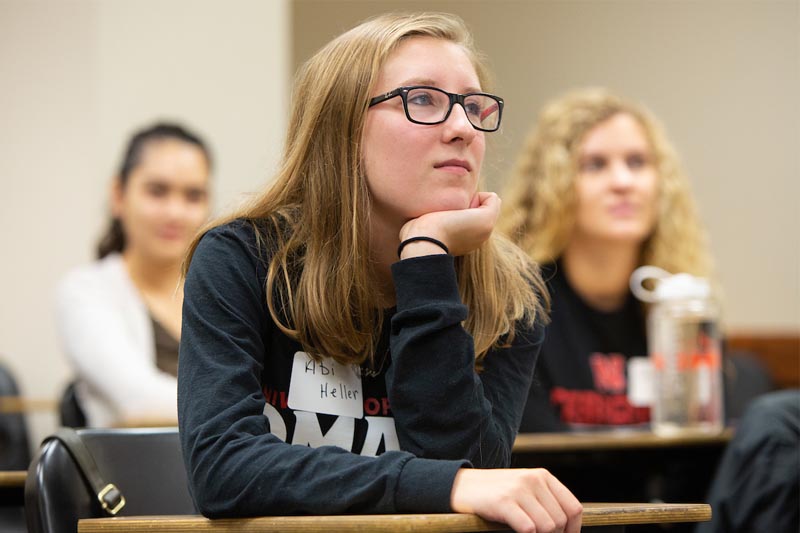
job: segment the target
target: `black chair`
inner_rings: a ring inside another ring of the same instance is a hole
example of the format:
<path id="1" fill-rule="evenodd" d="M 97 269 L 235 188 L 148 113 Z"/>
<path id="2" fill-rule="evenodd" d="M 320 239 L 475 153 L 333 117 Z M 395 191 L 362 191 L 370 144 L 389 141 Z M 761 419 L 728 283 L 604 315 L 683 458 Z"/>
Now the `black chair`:
<path id="1" fill-rule="evenodd" d="M 86 429 L 76 431 L 93 458 L 104 481 L 115 484 L 124 495 L 127 504 L 116 516 L 197 514 L 190 496 L 176 428 L 170 429 Z M 106 516 L 90 486 L 63 442 L 55 439 L 46 439 L 31 462 L 25 486 L 25 511 L 29 533 L 76 533 L 79 518 L 98 518 Z"/>
<path id="2" fill-rule="evenodd" d="M 723 360 L 725 416 L 727 425 L 736 425 L 752 400 L 776 389 L 776 385 L 764 364 L 752 353 L 741 351 L 727 351 Z"/>
<path id="3" fill-rule="evenodd" d="M 13 470 L 26 470 L 30 461 L 29 438 L 24 416 L 22 412 L 0 412 L 0 470 L 6 471 Z M 0 396 L 19 397 L 19 390 L 13 375 L 8 367 L 0 362 Z"/>
<path id="4" fill-rule="evenodd" d="M 66 386 L 59 403 L 59 413 L 62 426 L 74 428 L 82 428 L 87 426 L 85 414 L 78 400 L 76 392 L 76 381 L 72 381 Z"/>
<path id="5" fill-rule="evenodd" d="M 29 438 L 24 413 L 17 411 L 13 412 L 0 412 L 0 470 L 7 471 L 26 470 L 30 461 Z M 17 487 L 0 487 L 0 531 L 7 533 L 21 533 L 25 531 L 25 519 L 23 509 L 22 491 Z M 19 392 L 16 381 L 10 369 L 0 362 L 0 396 L 19 397 Z"/>

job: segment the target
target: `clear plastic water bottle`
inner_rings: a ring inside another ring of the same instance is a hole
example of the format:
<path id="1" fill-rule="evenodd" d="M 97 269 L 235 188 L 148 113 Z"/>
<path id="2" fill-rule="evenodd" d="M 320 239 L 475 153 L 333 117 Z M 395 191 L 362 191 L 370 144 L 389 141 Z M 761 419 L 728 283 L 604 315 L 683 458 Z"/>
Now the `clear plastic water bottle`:
<path id="1" fill-rule="evenodd" d="M 657 267 L 643 266 L 633 272 L 630 282 L 632 291 L 640 299 L 651 304 L 647 324 L 649 357 L 653 368 L 654 390 L 651 418 L 652 428 L 656 434 L 667 436 L 702 433 L 711 434 L 721 432 L 724 424 L 720 338 L 718 328 L 719 308 L 711 296 L 710 286 L 707 280 L 682 273 L 673 275 Z M 644 284 L 651 279 L 654 289 L 647 289 Z"/>

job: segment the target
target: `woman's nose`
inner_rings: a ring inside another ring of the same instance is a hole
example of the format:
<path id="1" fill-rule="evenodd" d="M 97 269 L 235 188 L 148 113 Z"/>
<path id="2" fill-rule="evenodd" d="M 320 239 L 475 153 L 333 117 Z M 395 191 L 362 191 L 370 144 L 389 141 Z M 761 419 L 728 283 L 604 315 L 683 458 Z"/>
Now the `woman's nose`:
<path id="1" fill-rule="evenodd" d="M 167 215 L 172 219 L 179 219 L 186 215 L 187 207 L 186 202 L 180 194 L 171 194 L 167 200 L 165 208 Z"/>
<path id="2" fill-rule="evenodd" d="M 477 132 L 468 118 L 465 108 L 460 104 L 456 103 L 451 110 L 450 114 L 444 124 L 445 128 L 445 133 L 448 142 L 457 139 L 462 139 L 468 143 L 474 138 Z"/>
<path id="3" fill-rule="evenodd" d="M 633 172 L 624 161 L 618 160 L 612 162 L 611 169 L 611 180 L 613 186 L 622 188 L 630 186 L 634 181 L 634 174 Z"/>

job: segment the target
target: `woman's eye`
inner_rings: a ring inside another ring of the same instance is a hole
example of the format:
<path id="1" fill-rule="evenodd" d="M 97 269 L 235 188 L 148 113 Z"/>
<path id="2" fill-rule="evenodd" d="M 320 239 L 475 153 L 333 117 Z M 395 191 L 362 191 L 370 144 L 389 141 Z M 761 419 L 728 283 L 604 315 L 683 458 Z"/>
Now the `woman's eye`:
<path id="1" fill-rule="evenodd" d="M 434 104 L 434 99 L 430 94 L 426 93 L 414 93 L 413 95 L 409 95 L 408 102 L 415 105 L 426 106 Z"/>
<path id="2" fill-rule="evenodd" d="M 476 103 L 466 103 L 464 107 L 468 115 L 477 116 L 475 117 L 483 118 L 482 115 L 483 111 L 480 105 Z"/>
<path id="3" fill-rule="evenodd" d="M 588 172 L 595 172 L 601 170 L 605 167 L 605 159 L 598 157 L 592 157 L 583 161 L 581 165 L 581 170 Z"/>
<path id="4" fill-rule="evenodd" d="M 640 169 L 644 167 L 648 164 L 648 158 L 641 154 L 637 154 L 633 155 L 627 157 L 627 164 L 630 169 Z"/>
<path id="5" fill-rule="evenodd" d="M 149 184 L 146 189 L 148 193 L 152 196 L 158 197 L 162 197 L 166 195 L 168 191 L 167 187 L 161 184 Z"/>
<path id="6" fill-rule="evenodd" d="M 206 192 L 201 189 L 193 189 L 186 191 L 185 195 L 187 200 L 192 203 L 197 203 L 205 200 L 206 196 Z"/>

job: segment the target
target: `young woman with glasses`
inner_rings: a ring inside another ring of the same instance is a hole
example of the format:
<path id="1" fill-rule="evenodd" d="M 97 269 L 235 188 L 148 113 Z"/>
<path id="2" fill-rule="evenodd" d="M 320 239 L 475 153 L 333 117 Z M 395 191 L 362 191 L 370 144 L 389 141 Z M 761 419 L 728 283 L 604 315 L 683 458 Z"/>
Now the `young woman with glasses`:
<path id="1" fill-rule="evenodd" d="M 379 16 L 334 39 L 304 65 L 297 79 L 283 163 L 272 186 L 241 211 L 215 224 L 195 243 L 188 262 L 179 379 L 180 434 L 192 492 L 201 513 L 212 517 L 284 514 L 472 512 L 522 531 L 578 531 L 582 507 L 568 490 L 544 470 L 509 470 L 510 454 L 542 336 L 541 280 L 534 266 L 516 248 L 491 233 L 500 208 L 497 195 L 479 190 L 486 134 L 500 127 L 502 99 L 483 92 L 488 78 L 462 22 L 450 14 L 392 15 Z"/>

